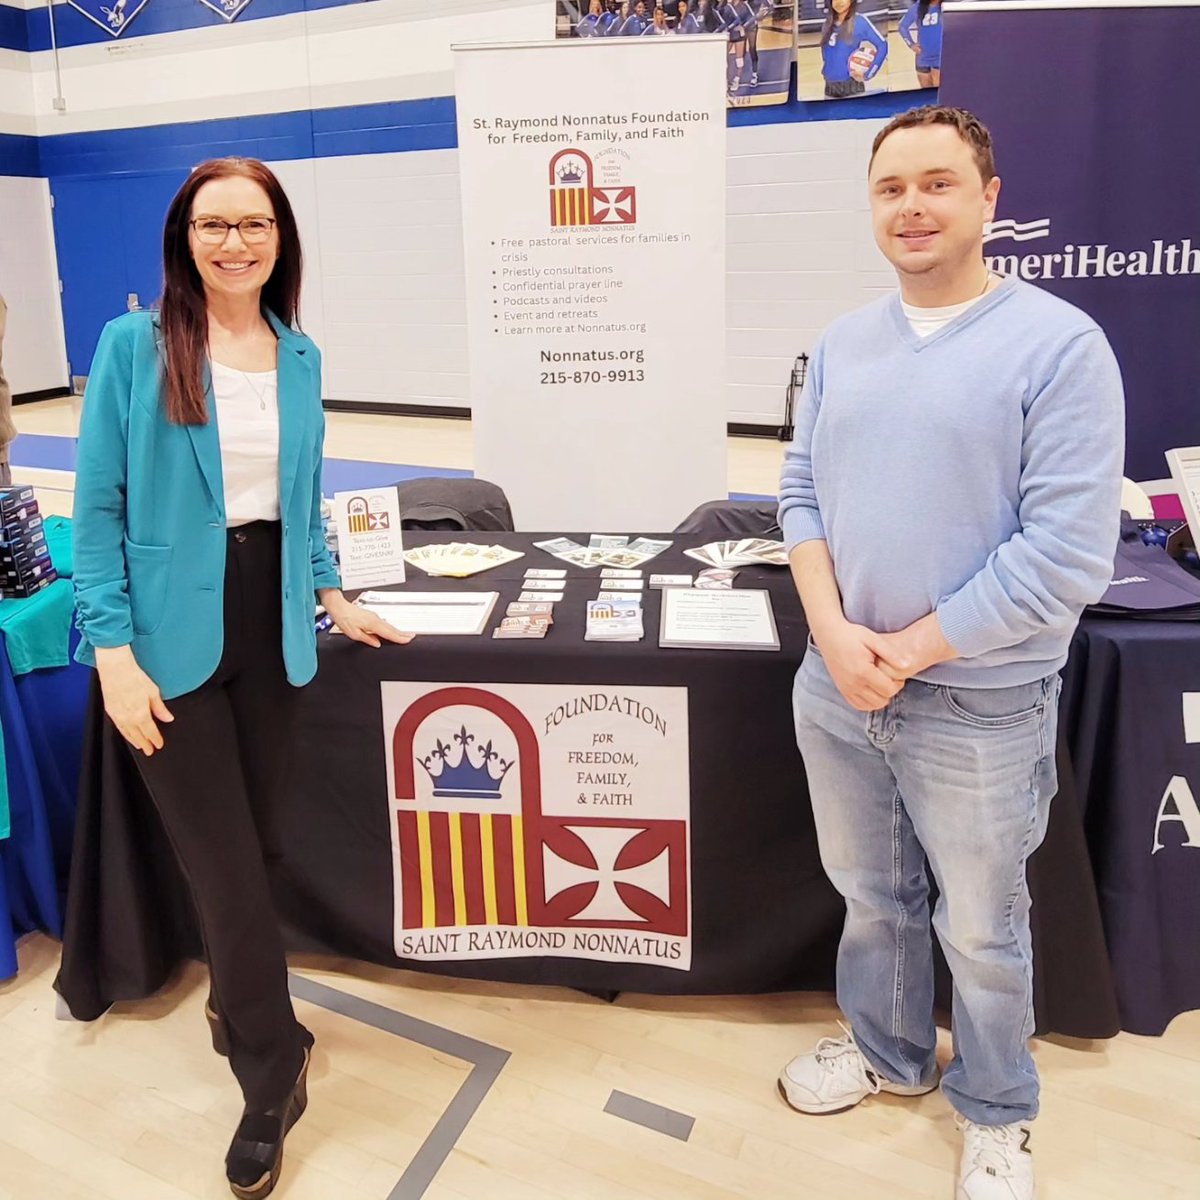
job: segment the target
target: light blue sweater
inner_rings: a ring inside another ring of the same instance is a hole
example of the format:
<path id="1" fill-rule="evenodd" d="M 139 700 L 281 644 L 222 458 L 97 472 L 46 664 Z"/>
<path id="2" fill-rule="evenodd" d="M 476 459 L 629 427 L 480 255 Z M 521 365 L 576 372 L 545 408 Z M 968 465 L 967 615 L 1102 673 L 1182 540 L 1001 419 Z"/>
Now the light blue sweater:
<path id="1" fill-rule="evenodd" d="M 1124 439 L 1124 399 L 1118 365 L 1104 334 L 1086 313 L 1022 281 L 1008 280 L 940 331 L 923 340 L 911 329 L 895 294 L 841 318 L 826 330 L 815 349 L 780 481 L 780 520 L 788 550 L 809 539 L 828 542 L 847 620 L 892 633 L 935 611 L 944 635 L 961 657 L 930 668 L 919 679 L 954 686 L 1001 687 L 1035 680 L 1061 667 L 1081 610 L 1102 595 L 1110 581 L 1118 530 Z"/>

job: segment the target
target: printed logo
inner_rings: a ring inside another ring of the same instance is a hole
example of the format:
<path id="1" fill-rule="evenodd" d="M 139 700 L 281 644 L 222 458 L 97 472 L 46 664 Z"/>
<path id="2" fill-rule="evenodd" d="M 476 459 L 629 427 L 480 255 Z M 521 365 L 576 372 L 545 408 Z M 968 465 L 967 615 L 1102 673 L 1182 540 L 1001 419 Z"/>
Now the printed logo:
<path id="1" fill-rule="evenodd" d="M 365 497 L 355 496 L 348 501 L 347 508 L 348 534 L 364 534 L 390 529 L 390 521 L 386 498 L 377 494 Z"/>
<path id="2" fill-rule="evenodd" d="M 1056 280 L 1157 276 L 1183 276 L 1200 275 L 1200 238 L 1195 243 L 1189 238 L 1171 242 L 1156 238 L 1148 248 L 1116 249 L 1107 243 L 1087 244 L 1066 243 L 1057 250 L 1023 254 L 989 253 L 986 259 L 989 269 L 999 274 L 1018 277 L 1030 282 Z M 1049 238 L 1051 234 L 1051 219 L 1047 217 L 1025 222 L 1008 219 L 993 221 L 985 230 L 983 241 L 990 251 L 994 243 L 1008 241 L 1020 243 Z"/>
<path id="3" fill-rule="evenodd" d="M 1157 808 L 1152 848 L 1152 856 L 1167 846 L 1162 840 L 1163 827 L 1179 825 L 1180 829 L 1171 835 L 1170 842 L 1188 848 L 1200 849 L 1200 808 L 1191 784 L 1186 776 L 1178 773 L 1170 778 Z M 1185 745 L 1200 745 L 1200 692 L 1184 692 L 1181 697 L 1184 741 Z M 1176 843 L 1175 838 L 1181 836 L 1183 841 Z"/>
<path id="4" fill-rule="evenodd" d="M 426 960 L 495 958 L 546 955 L 644 963 L 681 969 L 690 968 L 691 939 L 686 689 L 536 685 L 454 685 L 389 682 L 381 683 L 394 857 L 396 955 Z"/>
<path id="5" fill-rule="evenodd" d="M 232 22 L 247 8 L 251 0 L 199 0 L 203 5 L 219 15 L 227 22 Z"/>
<path id="6" fill-rule="evenodd" d="M 549 169 L 551 227 L 575 227 L 599 224 L 636 224 L 636 188 L 628 186 L 596 186 L 593 161 L 586 153 L 575 149 L 558 151 L 550 160 Z"/>
<path id="7" fill-rule="evenodd" d="M 1012 219 L 1001 220 L 990 223 L 983 240 L 985 244 L 997 239 L 1006 238 L 1016 241 L 1025 241 L 1039 239 L 1049 236 L 1051 228 L 1050 218 L 1044 218 L 1022 224 Z"/>
<path id="8" fill-rule="evenodd" d="M 66 0 L 72 7 L 115 38 L 120 36 L 145 6 L 148 0 Z"/>

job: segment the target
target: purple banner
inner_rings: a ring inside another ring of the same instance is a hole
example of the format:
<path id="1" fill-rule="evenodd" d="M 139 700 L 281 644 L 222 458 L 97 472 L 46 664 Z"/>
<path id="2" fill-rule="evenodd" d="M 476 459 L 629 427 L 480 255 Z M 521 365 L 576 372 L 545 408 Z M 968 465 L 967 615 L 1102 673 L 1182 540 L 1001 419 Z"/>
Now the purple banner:
<path id="1" fill-rule="evenodd" d="M 970 109 L 992 130 L 1002 185 L 997 212 L 985 249 L 995 269 L 1027 279 L 1085 310 L 1104 328 L 1121 363 L 1127 398 L 1127 474 L 1134 479 L 1166 478 L 1165 449 L 1200 444 L 1200 156 L 1195 149 L 1195 125 L 1200 109 L 1200 75 L 1190 67 L 1182 48 L 1200 46 L 1200 6 L 1036 9 L 1014 0 L 1010 3 L 955 6 L 947 9 L 940 102 Z"/>

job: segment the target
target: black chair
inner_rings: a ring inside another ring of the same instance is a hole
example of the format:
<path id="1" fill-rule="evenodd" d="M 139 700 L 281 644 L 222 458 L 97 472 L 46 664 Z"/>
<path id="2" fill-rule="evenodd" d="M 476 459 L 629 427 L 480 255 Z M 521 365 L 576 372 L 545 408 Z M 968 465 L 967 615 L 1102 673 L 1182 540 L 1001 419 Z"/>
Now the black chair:
<path id="1" fill-rule="evenodd" d="M 777 502 L 773 500 L 733 500 L 725 499 L 705 502 L 692 511 L 675 529 L 675 533 L 697 535 L 709 540 L 724 540 L 734 537 L 760 537 L 778 539 L 782 536 L 777 520 Z"/>
<path id="2" fill-rule="evenodd" d="M 402 528 L 414 530 L 451 530 L 514 531 L 511 508 L 503 490 L 495 484 L 476 478 L 447 478 L 430 476 L 406 480 L 397 483 Z"/>

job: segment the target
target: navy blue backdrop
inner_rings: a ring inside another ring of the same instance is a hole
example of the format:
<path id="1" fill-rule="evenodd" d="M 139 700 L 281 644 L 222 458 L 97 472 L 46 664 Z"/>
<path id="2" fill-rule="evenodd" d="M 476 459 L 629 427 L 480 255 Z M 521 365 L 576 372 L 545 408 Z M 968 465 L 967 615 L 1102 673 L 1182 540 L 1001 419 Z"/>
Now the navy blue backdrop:
<path id="1" fill-rule="evenodd" d="M 1016 273 L 1088 311 L 1106 331 L 1120 362 L 1127 392 L 1127 474 L 1134 479 L 1160 479 L 1169 474 L 1163 455 L 1168 447 L 1200 445 L 1200 156 L 1195 149 L 1195 121 L 1200 109 L 1200 77 L 1181 48 L 1200 46 L 1200 7 L 1031 9 L 1017 3 L 956 7 L 947 12 L 939 102 L 972 109 L 992 130 L 1002 185 L 995 227 L 985 250 L 1006 273 Z"/>

